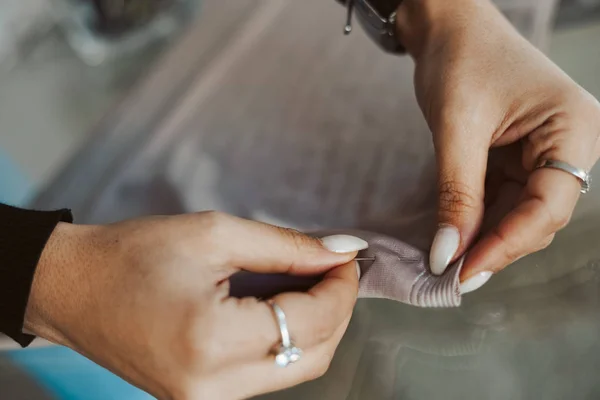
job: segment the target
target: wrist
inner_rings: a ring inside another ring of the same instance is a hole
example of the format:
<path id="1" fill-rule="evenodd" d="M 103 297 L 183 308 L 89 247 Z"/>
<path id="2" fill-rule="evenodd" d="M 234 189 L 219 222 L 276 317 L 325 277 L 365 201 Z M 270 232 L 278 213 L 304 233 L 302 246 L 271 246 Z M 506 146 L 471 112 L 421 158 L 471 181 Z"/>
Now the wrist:
<path id="1" fill-rule="evenodd" d="M 403 0 L 397 11 L 397 26 L 399 39 L 411 56 L 416 60 L 429 47 L 434 46 L 457 30 L 467 25 L 471 20 L 476 18 L 475 14 L 482 4 L 488 1 L 474 0 Z"/>
<path id="2" fill-rule="evenodd" d="M 80 289 L 81 278 L 85 264 L 82 256 L 90 250 L 89 239 L 93 227 L 63 223 L 59 223 L 54 230 L 45 246 L 37 266 L 30 293 L 25 316 L 24 327 L 25 332 L 48 340 L 52 342 L 64 345 L 69 345 L 66 333 L 69 322 L 78 319 L 77 310 L 83 303 L 83 299 L 73 294 Z"/>

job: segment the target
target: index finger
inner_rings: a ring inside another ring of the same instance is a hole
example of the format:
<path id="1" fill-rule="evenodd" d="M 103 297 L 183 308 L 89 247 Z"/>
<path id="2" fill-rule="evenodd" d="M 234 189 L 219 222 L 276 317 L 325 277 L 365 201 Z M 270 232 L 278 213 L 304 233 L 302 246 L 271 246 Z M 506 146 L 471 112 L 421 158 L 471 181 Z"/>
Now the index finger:
<path id="1" fill-rule="evenodd" d="M 569 221 L 579 197 L 580 183 L 576 178 L 563 171 L 544 168 L 534 171 L 530 176 L 520 201 L 515 208 L 501 220 L 499 224 L 481 238 L 467 256 L 461 275 L 462 282 L 482 272 L 488 271 L 494 273 L 498 272 L 513 262 L 524 256 L 537 250 L 539 246 L 546 238 L 564 227 Z"/>

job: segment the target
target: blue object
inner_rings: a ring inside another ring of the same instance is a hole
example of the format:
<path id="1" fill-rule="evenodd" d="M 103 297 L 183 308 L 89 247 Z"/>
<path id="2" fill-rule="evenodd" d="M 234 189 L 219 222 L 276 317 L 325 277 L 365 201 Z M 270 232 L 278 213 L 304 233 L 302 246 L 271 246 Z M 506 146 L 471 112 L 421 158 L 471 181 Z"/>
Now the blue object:
<path id="1" fill-rule="evenodd" d="M 11 351 L 7 353 L 11 360 L 38 381 L 40 385 L 58 400 L 153 400 L 153 397 L 129 384 L 110 372 L 68 348 L 57 347 L 37 348 Z"/>
<path id="2" fill-rule="evenodd" d="M 26 205 L 33 195 L 33 186 L 27 178 L 8 155 L 6 154 L 0 149 L 0 203 L 10 204 L 16 206 L 22 206 Z"/>

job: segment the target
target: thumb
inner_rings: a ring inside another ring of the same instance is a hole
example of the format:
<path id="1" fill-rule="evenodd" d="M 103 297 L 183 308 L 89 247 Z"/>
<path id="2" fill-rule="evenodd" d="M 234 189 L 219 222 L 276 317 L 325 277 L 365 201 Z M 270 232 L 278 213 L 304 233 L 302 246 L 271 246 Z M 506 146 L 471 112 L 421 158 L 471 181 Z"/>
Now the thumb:
<path id="1" fill-rule="evenodd" d="M 451 262 L 463 254 L 474 239 L 477 234 L 483 218 L 484 206 L 485 178 L 489 147 L 489 142 L 474 143 L 474 138 L 466 131 L 461 133 L 444 132 L 435 139 L 435 144 L 438 167 L 438 228 L 430 252 L 430 267 L 433 274 L 441 275 Z"/>
<path id="2" fill-rule="evenodd" d="M 237 270 L 244 270 L 257 273 L 269 273 L 303 275 L 316 275 L 327 271 L 334 267 L 345 264 L 355 258 L 358 251 L 368 248 L 367 242 L 357 237 L 346 235 L 336 235 L 321 239 L 314 238 L 292 229 L 278 227 L 258 222 L 232 217 L 230 219 L 224 232 L 223 241 L 225 245 L 224 252 L 229 266 Z"/>

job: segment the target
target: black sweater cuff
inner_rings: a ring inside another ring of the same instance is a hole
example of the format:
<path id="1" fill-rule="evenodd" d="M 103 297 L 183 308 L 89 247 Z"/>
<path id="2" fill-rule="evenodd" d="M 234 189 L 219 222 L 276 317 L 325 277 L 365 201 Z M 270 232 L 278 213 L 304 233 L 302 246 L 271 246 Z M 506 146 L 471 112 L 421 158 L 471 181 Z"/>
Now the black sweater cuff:
<path id="1" fill-rule="evenodd" d="M 28 346 L 36 337 L 22 333 L 25 314 L 36 268 L 44 248 L 53 231 L 59 222 L 74 222 L 70 210 L 46 211 L 38 211 L 26 210 L 0 204 L 0 332 L 5 334 L 24 347 Z"/>

